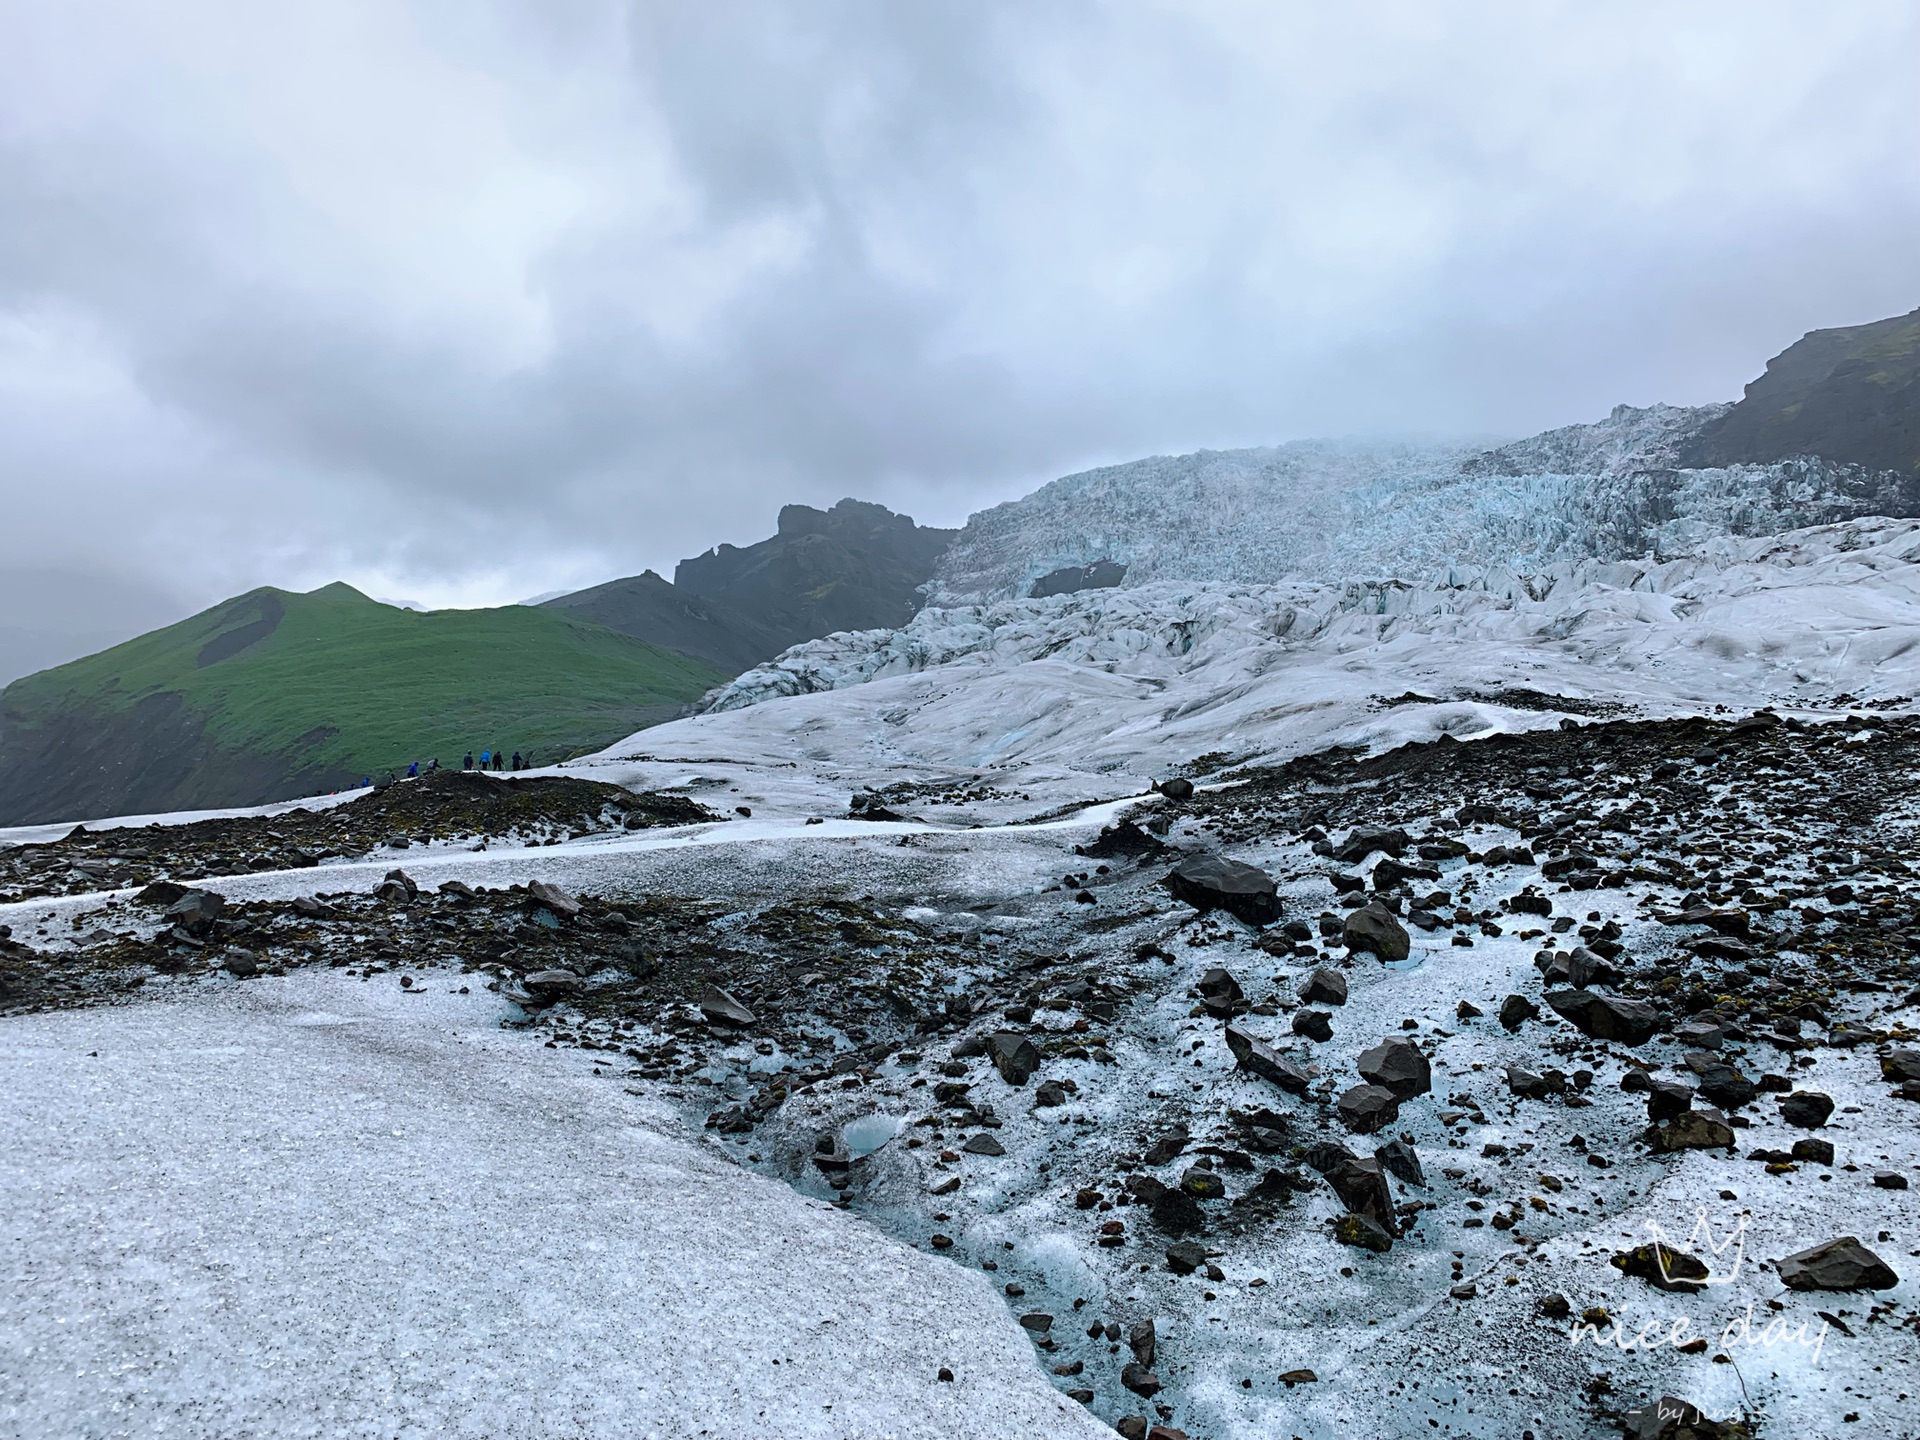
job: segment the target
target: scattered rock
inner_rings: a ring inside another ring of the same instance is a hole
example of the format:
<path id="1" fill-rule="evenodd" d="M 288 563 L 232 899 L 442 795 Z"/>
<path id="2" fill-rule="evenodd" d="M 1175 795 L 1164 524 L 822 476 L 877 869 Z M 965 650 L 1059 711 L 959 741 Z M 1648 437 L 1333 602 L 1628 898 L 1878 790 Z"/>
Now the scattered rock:
<path id="1" fill-rule="evenodd" d="M 697 1001 L 698 1007 L 709 1022 L 736 1027 L 746 1027 L 756 1023 L 756 1018 L 752 1011 L 731 994 L 715 985 L 708 984 L 701 992 Z"/>
<path id="2" fill-rule="evenodd" d="M 1294 1094 L 1306 1094 L 1311 1078 L 1306 1069 L 1283 1055 L 1271 1046 L 1237 1025 L 1228 1025 L 1225 1032 L 1226 1042 L 1239 1067 Z"/>
<path id="3" fill-rule="evenodd" d="M 1651 1128 L 1649 1139 L 1655 1153 L 1671 1153 L 1691 1149 L 1731 1149 L 1734 1143 L 1733 1131 L 1716 1112 L 1691 1110 Z"/>
<path id="4" fill-rule="evenodd" d="M 1309 1009 L 1294 1011 L 1290 1024 L 1293 1033 L 1318 1042 L 1329 1041 L 1332 1036 L 1331 1017 L 1324 1011 Z"/>
<path id="5" fill-rule="evenodd" d="M 1354 827 L 1335 850 L 1333 858 L 1343 863 L 1355 863 L 1378 851 L 1394 856 L 1402 855 L 1411 841 L 1404 829 L 1371 825 Z"/>
<path id="6" fill-rule="evenodd" d="M 1002 1031 L 989 1036 L 986 1041 L 986 1053 L 1003 1079 L 1012 1086 L 1024 1086 L 1042 1061 L 1037 1048 L 1027 1036 L 1018 1032 Z"/>
<path id="7" fill-rule="evenodd" d="M 1426 1184 L 1416 1150 L 1410 1142 L 1397 1139 L 1377 1148 L 1373 1158 L 1387 1171 L 1406 1184 L 1424 1188 Z"/>
<path id="8" fill-rule="evenodd" d="M 1605 996 L 1589 990 L 1566 989 L 1547 992 L 1543 997 L 1548 1005 L 1590 1038 L 1612 1041 L 1630 1046 L 1637 1046 L 1651 1039 L 1659 1028 L 1658 1014 L 1645 1002 L 1628 998 Z"/>
<path id="9" fill-rule="evenodd" d="M 1336 1108 L 1340 1119 L 1351 1131 L 1364 1134 L 1377 1132 L 1398 1117 L 1399 1100 L 1392 1091 L 1378 1085 L 1362 1084 L 1350 1088 L 1339 1097 Z"/>
<path id="10" fill-rule="evenodd" d="M 1351 950 L 1374 953 L 1382 962 L 1393 963 L 1406 960 L 1412 951 L 1409 933 L 1389 911 L 1375 902 L 1348 913 L 1342 932 L 1343 943 Z"/>
<path id="11" fill-rule="evenodd" d="M 988 1157 L 1002 1157 L 1007 1153 L 1003 1145 L 990 1133 L 982 1132 L 969 1138 L 962 1147 L 964 1153 Z"/>
<path id="12" fill-rule="evenodd" d="M 1305 1004 L 1343 1006 L 1348 999 L 1348 983 L 1346 977 L 1338 971 L 1324 967 L 1320 967 L 1313 970 L 1299 988 L 1299 997 Z"/>
<path id="13" fill-rule="evenodd" d="M 1852 1291 L 1864 1288 L 1877 1290 L 1891 1288 L 1900 1282 L 1896 1273 L 1854 1237 L 1842 1236 L 1782 1259 L 1776 1264 L 1781 1281 L 1790 1290 Z"/>
<path id="14" fill-rule="evenodd" d="M 1659 1289 L 1687 1293 L 1696 1293 L 1704 1289 L 1710 1271 L 1706 1264 L 1693 1255 L 1656 1242 L 1613 1254 L 1609 1263 L 1626 1275 L 1644 1279 Z"/>
<path id="15" fill-rule="evenodd" d="M 563 920 L 569 920 L 577 917 L 581 911 L 580 903 L 564 890 L 545 881 L 536 880 L 529 883 L 527 891 L 529 901 L 544 907 Z"/>
<path id="16" fill-rule="evenodd" d="M 1795 1091 L 1779 1102 L 1781 1119 L 1787 1123 L 1801 1128 L 1814 1129 L 1824 1125 L 1835 1109 L 1833 1100 L 1824 1093 L 1812 1091 Z"/>
<path id="17" fill-rule="evenodd" d="M 1229 971 L 1220 967 L 1212 967 L 1204 973 L 1197 986 L 1204 1007 L 1208 1013 L 1216 1018 L 1230 1018 L 1244 1003 L 1245 997 L 1241 987 Z"/>
<path id="18" fill-rule="evenodd" d="M 1356 1063 L 1358 1071 L 1364 1079 L 1389 1091 L 1400 1100 L 1410 1099 L 1431 1090 L 1431 1069 L 1427 1057 L 1412 1041 L 1402 1038 L 1391 1038 L 1364 1052 Z"/>
<path id="19" fill-rule="evenodd" d="M 1205 1247 L 1194 1241 L 1177 1241 L 1168 1246 L 1165 1253 L 1168 1267 L 1174 1274 L 1184 1276 L 1192 1273 L 1206 1263 Z M 1150 1355 L 1141 1362 L 1148 1365 L 1153 1363 Z"/>
<path id="20" fill-rule="evenodd" d="M 1540 1012 L 1537 1006 L 1527 997 L 1517 994 L 1510 994 L 1505 998 L 1498 1012 L 1498 1019 L 1502 1026 L 1510 1032 L 1516 1032 L 1524 1022 L 1537 1018 Z"/>
<path id="21" fill-rule="evenodd" d="M 1175 898 L 1203 912 L 1221 908 L 1253 927 L 1269 925 L 1280 919 L 1281 909 L 1276 884 L 1268 874 L 1252 866 L 1218 855 L 1203 855 L 1190 858 L 1171 871 L 1164 882 Z"/>

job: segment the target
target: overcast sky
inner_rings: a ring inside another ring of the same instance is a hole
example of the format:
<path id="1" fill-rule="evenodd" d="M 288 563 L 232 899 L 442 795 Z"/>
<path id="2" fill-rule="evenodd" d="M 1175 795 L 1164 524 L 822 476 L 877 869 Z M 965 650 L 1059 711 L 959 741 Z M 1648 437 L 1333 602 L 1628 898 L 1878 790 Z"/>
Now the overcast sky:
<path id="1" fill-rule="evenodd" d="M 586 584 L 769 532 L 782 503 L 871 497 L 944 525 L 1066 472 L 1146 454 L 1354 433 L 1517 435 L 1602 415 L 1615 403 L 1727 399 L 1804 330 L 1906 312 L 1920 299 L 1920 8 L 1910 3 L 1704 4 L 1046 3 L 377 0 L 0 0 L 0 677 L 76 655 L 262 582 L 302 589 L 341 578 L 379 596 L 471 605 Z"/>

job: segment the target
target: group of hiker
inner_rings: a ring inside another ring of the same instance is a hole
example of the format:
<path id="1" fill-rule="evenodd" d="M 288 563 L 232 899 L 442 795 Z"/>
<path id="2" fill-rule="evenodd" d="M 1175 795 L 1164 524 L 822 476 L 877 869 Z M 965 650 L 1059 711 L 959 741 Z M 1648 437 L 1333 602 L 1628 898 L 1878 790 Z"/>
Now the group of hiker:
<path id="1" fill-rule="evenodd" d="M 531 754 L 524 756 L 517 750 L 509 757 L 504 751 L 487 749 L 480 752 L 477 761 L 473 752 L 466 752 L 461 767 L 466 771 L 519 771 L 532 768 Z M 410 779 L 436 772 L 442 767 L 436 757 L 426 762 L 415 760 L 409 764 L 404 776 Z M 364 775 L 360 782 L 361 788 L 372 787 L 375 783 L 373 775 Z M 394 776 L 390 770 L 382 784 L 392 783 Z"/>
<path id="2" fill-rule="evenodd" d="M 477 764 L 473 752 L 466 753 L 463 762 L 463 770 L 475 769 L 501 771 L 505 770 L 518 771 L 532 767 L 531 757 L 524 757 L 516 750 L 509 759 L 503 750 L 481 750 Z"/>

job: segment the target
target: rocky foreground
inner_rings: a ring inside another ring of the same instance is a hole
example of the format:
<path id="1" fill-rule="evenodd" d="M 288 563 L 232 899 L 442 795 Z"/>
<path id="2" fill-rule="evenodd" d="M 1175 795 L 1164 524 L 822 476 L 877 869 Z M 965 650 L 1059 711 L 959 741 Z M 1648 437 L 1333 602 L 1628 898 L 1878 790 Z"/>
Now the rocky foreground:
<path id="1" fill-rule="evenodd" d="M 1705 721 L 1566 720 L 1561 728 L 1211 773 L 1202 762 L 1104 825 L 1024 836 L 929 830 L 900 795 L 854 795 L 872 836 L 781 858 L 748 884 L 739 871 L 603 867 L 593 885 L 433 878 L 371 831 L 354 853 L 393 869 L 376 885 L 247 899 L 211 859 L 282 855 L 223 837 L 212 853 L 173 828 L 74 837 L 11 857 L 16 887 L 73 898 L 21 908 L 0 960 L 0 1005 L 17 1012 L 323 965 L 379 987 L 493 990 L 515 1002 L 509 1016 L 633 1091 L 666 1099 L 739 1163 L 869 1217 L 891 1235 L 993 1276 L 1059 1389 L 1128 1436 L 1333 1435 L 1706 1436 L 1898 1433 L 1915 1409 L 1912 1178 L 1920 1166 L 1919 873 L 1912 866 L 1920 719 L 1762 713 Z M 544 821 L 521 815 L 517 836 L 624 830 L 625 803 Z M 466 844 L 454 819 L 426 836 L 443 849 Z"/>

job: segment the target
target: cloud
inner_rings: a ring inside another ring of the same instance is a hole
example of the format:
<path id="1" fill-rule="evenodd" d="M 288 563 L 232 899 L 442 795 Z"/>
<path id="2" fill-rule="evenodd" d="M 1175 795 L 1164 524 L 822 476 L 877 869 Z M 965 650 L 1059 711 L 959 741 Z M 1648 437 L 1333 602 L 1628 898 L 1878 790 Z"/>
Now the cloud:
<path id="1" fill-rule="evenodd" d="M 370 3 L 0 4 L 0 479 L 7 507 L 0 564 L 121 580 L 125 626 L 258 583 L 351 583 L 439 603 L 485 603 L 596 580 L 768 532 L 780 504 L 860 494 L 943 524 L 1072 469 L 1146 453 L 1365 431 L 1519 434 L 1604 413 L 1614 402 L 1726 398 L 1804 329 L 1895 314 L 1920 301 L 1918 17 L 1907 4 L 1514 6 L 986 3 Z"/>

